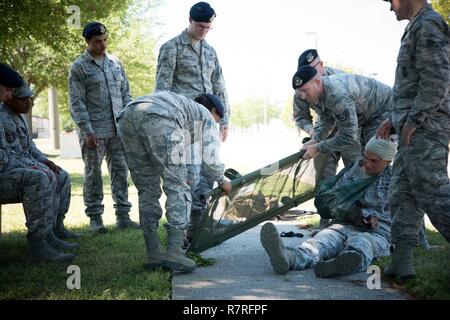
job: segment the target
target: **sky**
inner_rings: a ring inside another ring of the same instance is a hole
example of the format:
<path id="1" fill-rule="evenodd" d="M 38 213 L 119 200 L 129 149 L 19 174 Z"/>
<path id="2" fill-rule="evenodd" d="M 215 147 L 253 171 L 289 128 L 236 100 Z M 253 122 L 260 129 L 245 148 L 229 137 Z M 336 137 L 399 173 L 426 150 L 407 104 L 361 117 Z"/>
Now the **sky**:
<path id="1" fill-rule="evenodd" d="M 325 65 L 350 68 L 360 74 L 373 77 L 380 81 L 392 86 L 394 81 L 396 60 L 401 38 L 408 21 L 397 22 L 394 13 L 389 11 L 389 3 L 381 0 L 309 0 L 210 0 L 209 2 L 216 12 L 217 16 L 206 38 L 207 42 L 216 49 L 222 67 L 230 102 L 235 104 L 247 97 L 255 97 L 264 98 L 273 103 L 284 103 L 294 92 L 291 86 L 291 79 L 296 70 L 298 57 L 305 49 L 317 48 Z M 166 41 L 180 34 L 188 25 L 190 7 L 198 1 L 186 0 L 161 0 L 161 5 L 153 13 L 157 18 L 158 26 L 154 31 L 158 39 L 156 50 Z"/>

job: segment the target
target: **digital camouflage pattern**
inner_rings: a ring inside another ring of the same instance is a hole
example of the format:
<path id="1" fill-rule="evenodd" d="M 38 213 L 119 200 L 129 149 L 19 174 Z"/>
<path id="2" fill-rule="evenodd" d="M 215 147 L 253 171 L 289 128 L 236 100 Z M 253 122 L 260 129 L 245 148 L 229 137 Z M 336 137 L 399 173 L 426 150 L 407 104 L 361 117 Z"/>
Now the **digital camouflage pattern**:
<path id="1" fill-rule="evenodd" d="M 293 115 L 296 126 L 299 131 L 302 130 L 309 134 L 309 131 L 314 128 L 313 119 L 311 112 L 311 104 L 300 98 L 298 94 L 294 94 L 293 101 Z M 318 182 L 336 174 L 338 163 L 341 156 L 338 152 L 333 155 L 329 153 L 321 153 L 313 159 L 316 171 L 316 181 Z M 324 68 L 324 76 L 328 76 L 336 74 L 344 73 L 344 71 L 326 66 Z M 319 168 L 318 163 L 323 163 L 323 168 Z M 337 130 L 335 129 L 331 134 L 331 136 L 335 134 Z"/>
<path id="2" fill-rule="evenodd" d="M 305 241 L 299 246 L 295 248 L 285 248 L 291 251 L 295 257 L 295 263 L 291 266 L 291 270 L 299 270 L 314 266 L 317 262 L 330 259 L 345 251 L 355 251 L 361 254 L 363 258 L 362 263 L 359 269 L 354 271 L 365 271 L 375 258 L 389 254 L 391 221 L 391 215 L 389 211 L 388 200 L 388 190 L 392 171 L 392 167 L 387 167 L 379 176 L 377 180 L 368 187 L 361 201 L 365 204 L 361 214 L 363 217 L 376 216 L 380 225 L 376 230 L 371 230 L 358 224 L 345 224 L 336 222 L 322 230 L 313 237 Z M 360 161 L 358 161 L 340 178 L 334 188 L 338 188 L 349 183 L 354 183 L 368 176 L 363 172 Z"/>
<path id="3" fill-rule="evenodd" d="M 102 215 L 104 208 L 102 203 L 103 197 L 103 186 L 101 170 L 101 163 L 105 157 L 111 181 L 112 196 L 117 215 L 128 214 L 132 204 L 128 201 L 128 170 L 123 152 L 121 140 L 118 136 L 115 122 L 118 115 L 126 104 L 131 101 L 130 89 L 127 77 L 122 65 L 116 57 L 106 53 L 102 65 L 98 65 L 90 53 L 86 50 L 84 54 L 77 58 L 70 69 L 69 78 L 69 91 L 71 114 L 74 121 L 77 126 L 82 155 L 85 166 L 84 171 L 83 197 L 87 215 Z M 98 139 L 98 149 L 87 149 L 86 136 L 95 132 Z"/>
<path id="4" fill-rule="evenodd" d="M 418 232 L 421 227 L 424 213 L 426 213 L 435 227 L 450 242 L 450 184 L 447 170 L 450 135 L 450 61 L 450 36 L 449 27 L 440 15 L 429 5 L 425 5 L 408 24 L 403 35 L 397 61 L 396 78 L 393 92 L 395 105 L 391 119 L 397 134 L 401 134 L 402 126 L 407 125 L 417 128 L 412 137 L 410 146 L 406 146 L 400 141 L 394 164 L 394 172 L 390 189 L 390 204 L 393 215 L 392 240 L 394 245 L 405 247 L 418 246 Z"/>
<path id="5" fill-rule="evenodd" d="M 200 47 L 193 46 L 186 29 L 181 34 L 162 45 L 158 56 L 155 91 L 169 91 L 180 94 L 192 99 L 203 93 L 209 93 L 220 97 L 225 107 L 224 116 L 220 123 L 222 125 L 228 125 L 230 110 L 225 83 L 221 68 L 216 51 L 204 40 L 200 41 Z"/>
<path id="6" fill-rule="evenodd" d="M 359 158 L 365 145 L 375 133 L 376 130 L 383 120 L 387 118 L 393 106 L 392 89 L 388 86 L 374 79 L 358 75 L 348 74 L 339 74 L 322 78 L 324 88 L 324 92 L 317 105 L 312 106 L 313 110 L 318 114 L 319 119 L 315 126 L 315 137 L 319 141 L 318 148 L 320 152 L 340 152 L 353 162 Z M 338 130 L 334 136 L 328 137 L 335 127 Z"/>
<path id="7" fill-rule="evenodd" d="M 167 196 L 166 207 L 167 228 L 182 230 L 186 229 L 188 221 L 188 215 L 191 209 L 191 191 L 187 182 L 188 178 L 186 164 L 191 162 L 191 149 L 195 142 L 199 143 L 202 156 L 200 160 L 206 171 L 211 178 L 217 181 L 222 179 L 224 167 L 218 159 L 220 142 L 216 124 L 210 112 L 203 106 L 183 96 L 169 92 L 157 92 L 149 96 L 140 97 L 129 104 L 119 117 L 119 133 L 124 143 L 125 152 L 132 178 L 139 192 L 139 203 L 140 221 L 145 233 L 155 231 L 162 215 L 159 199 L 161 195 L 160 182 L 162 178 L 164 192 Z"/>
<path id="8" fill-rule="evenodd" d="M 1 182 L 0 187 L 0 202 L 6 203 L 11 202 L 23 202 L 29 239 L 43 239 L 55 222 L 58 215 L 63 219 L 70 206 L 71 188 L 69 174 L 62 169 L 57 175 L 44 164 L 48 159 L 36 146 L 32 140 L 25 121 L 22 116 L 14 113 L 4 104 L 0 104 L 0 143 L 3 156 L 0 163 L 5 164 L 0 169 Z"/>

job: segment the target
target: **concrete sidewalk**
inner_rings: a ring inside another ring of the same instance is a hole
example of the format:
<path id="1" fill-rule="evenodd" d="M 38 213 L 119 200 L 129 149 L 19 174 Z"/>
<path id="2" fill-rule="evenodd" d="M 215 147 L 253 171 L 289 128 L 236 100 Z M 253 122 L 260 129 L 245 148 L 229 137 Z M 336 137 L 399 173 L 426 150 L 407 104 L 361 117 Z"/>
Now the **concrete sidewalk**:
<path id="1" fill-rule="evenodd" d="M 239 235 L 203 252 L 202 257 L 216 259 L 215 265 L 205 267 L 200 267 L 190 274 L 174 273 L 172 281 L 172 300 L 251 300 L 331 299 L 346 299 L 353 300 L 360 299 L 377 300 L 408 299 L 407 295 L 393 289 L 383 282 L 380 289 L 368 290 L 366 283 L 370 274 L 361 273 L 334 279 L 326 279 L 316 278 L 312 269 L 289 272 L 285 275 L 281 276 L 274 273 L 270 264 L 269 259 L 260 243 L 259 236 L 261 224 Z M 283 238 L 284 243 L 293 246 L 308 238 L 308 231 L 295 227 L 298 222 L 272 221 L 277 227 L 279 232 L 286 231 L 302 232 L 306 237 Z"/>

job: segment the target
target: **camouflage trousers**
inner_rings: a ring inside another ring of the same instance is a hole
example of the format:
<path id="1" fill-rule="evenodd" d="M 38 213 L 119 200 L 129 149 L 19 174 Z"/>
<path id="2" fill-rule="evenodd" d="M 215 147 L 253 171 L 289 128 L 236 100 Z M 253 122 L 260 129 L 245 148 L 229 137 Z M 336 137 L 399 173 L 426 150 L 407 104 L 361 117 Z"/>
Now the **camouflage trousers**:
<path id="1" fill-rule="evenodd" d="M 0 173 L 0 202 L 3 203 L 22 202 L 28 230 L 27 238 L 31 240 L 44 239 L 49 231 L 53 226 L 58 215 L 64 216 L 68 211 L 70 203 L 70 181 L 68 173 L 62 170 L 56 175 L 45 165 L 42 164 L 35 166 L 41 169 L 19 168 Z"/>
<path id="2" fill-rule="evenodd" d="M 333 258 L 346 251 L 355 251 L 361 254 L 363 258 L 361 266 L 357 271 L 365 271 L 371 265 L 375 258 L 389 254 L 389 248 L 390 244 L 388 239 L 377 233 L 360 231 L 349 225 L 334 224 L 320 231 L 312 238 L 305 241 L 299 246 L 294 248 L 290 247 L 285 248 L 295 254 L 295 263 L 291 270 L 302 270 L 306 268 L 313 267 L 317 262 Z"/>
<path id="3" fill-rule="evenodd" d="M 70 205 L 71 195 L 71 185 L 70 176 L 65 170 L 61 170 L 58 174 L 51 172 L 55 178 L 56 182 L 56 191 L 53 198 L 53 207 L 56 213 L 55 217 L 60 217 L 64 218 L 69 209 Z"/>
<path id="4" fill-rule="evenodd" d="M 330 177 L 335 176 L 337 171 L 339 161 L 342 157 L 343 162 L 346 167 L 353 164 L 355 157 L 348 157 L 341 154 L 342 153 L 335 152 L 331 153 L 319 153 L 314 159 L 314 166 L 316 174 L 315 179 L 316 183 L 317 183 Z"/>
<path id="5" fill-rule="evenodd" d="M 413 135 L 410 146 L 400 145 L 393 164 L 393 172 L 389 192 L 390 209 L 393 216 L 393 220 L 391 233 L 392 243 L 397 246 L 417 246 L 419 242 L 419 229 L 421 228 L 424 214 L 426 213 L 434 226 L 446 239 L 450 242 L 450 184 L 447 170 L 449 150 L 449 135 L 437 132 L 427 132 L 420 127 Z"/>
<path id="6" fill-rule="evenodd" d="M 149 114 L 136 108 L 130 108 L 124 113 L 119 122 L 118 129 L 124 145 L 125 153 L 132 179 L 139 193 L 139 209 L 140 223 L 145 234 L 157 230 L 163 212 L 159 200 L 162 194 L 161 187 L 162 178 L 162 187 L 167 197 L 165 205 L 165 214 L 167 221 L 166 228 L 185 230 L 187 226 L 188 214 L 191 209 L 191 196 L 190 189 L 187 183 L 187 174 L 185 161 L 184 138 L 180 127 L 176 121 L 156 114 Z"/>
<path id="7" fill-rule="evenodd" d="M 111 178 L 111 192 L 116 212 L 116 214 L 128 214 L 132 205 L 128 200 L 128 169 L 125 158 L 121 139 L 117 137 L 106 139 L 98 138 L 96 149 L 89 149 L 86 144 L 86 140 L 81 133 L 79 137 L 83 161 L 85 166 L 84 171 L 83 198 L 86 207 L 85 211 L 87 216 L 94 215 L 102 215 L 105 207 L 102 203 L 104 195 L 103 190 L 103 183 L 101 165 L 105 157 L 109 174 Z"/>

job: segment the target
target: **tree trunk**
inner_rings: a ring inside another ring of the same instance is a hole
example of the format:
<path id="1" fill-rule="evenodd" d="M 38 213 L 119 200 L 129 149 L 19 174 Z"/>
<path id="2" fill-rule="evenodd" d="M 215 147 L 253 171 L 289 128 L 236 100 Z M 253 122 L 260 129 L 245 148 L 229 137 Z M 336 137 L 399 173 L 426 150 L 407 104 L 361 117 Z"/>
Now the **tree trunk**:
<path id="1" fill-rule="evenodd" d="M 57 89 L 51 85 L 48 90 L 49 113 L 49 122 L 50 136 L 51 144 L 53 149 L 60 149 L 59 124 L 58 100 L 57 97 Z"/>

